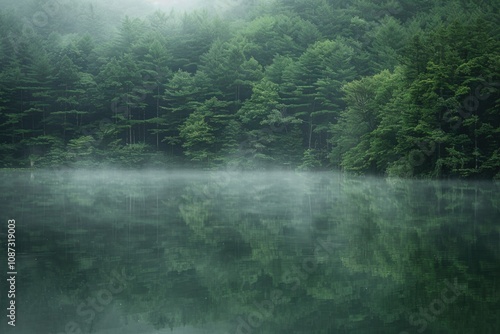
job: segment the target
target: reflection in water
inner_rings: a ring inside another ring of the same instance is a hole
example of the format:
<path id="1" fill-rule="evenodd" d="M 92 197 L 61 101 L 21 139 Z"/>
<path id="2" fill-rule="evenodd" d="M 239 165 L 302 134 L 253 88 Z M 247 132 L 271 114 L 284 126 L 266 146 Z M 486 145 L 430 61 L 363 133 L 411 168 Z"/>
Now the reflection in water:
<path id="1" fill-rule="evenodd" d="M 227 333 L 442 333 L 496 333 L 500 328 L 499 318 L 500 196 L 498 184 L 441 181 L 410 181 L 344 177 L 337 174 L 202 172 L 40 172 L 5 172 L 1 174 L 2 197 L 1 212 L 17 222 L 18 295 L 18 322 L 14 330 L 2 322 L 0 328 L 2 333 L 155 333 Z M 8 288 L 3 278 L 0 290 L 4 295 Z M 0 230 L 5 250 L 5 230 Z M 2 310 L 7 307 L 2 297 Z"/>

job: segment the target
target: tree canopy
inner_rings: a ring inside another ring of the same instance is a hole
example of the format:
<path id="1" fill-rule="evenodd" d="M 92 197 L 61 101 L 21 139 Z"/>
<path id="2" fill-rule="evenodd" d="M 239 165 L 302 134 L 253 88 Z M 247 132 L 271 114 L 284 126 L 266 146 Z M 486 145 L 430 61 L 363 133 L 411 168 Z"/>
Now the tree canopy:
<path id="1" fill-rule="evenodd" d="M 55 8 L 20 2 L 18 6 L 6 5 L 0 12 L 0 150 L 2 167 L 98 165 L 132 166 L 181 164 L 212 168 L 231 166 L 242 168 L 338 169 L 354 173 L 412 177 L 451 177 L 500 178 L 500 33 L 497 1 L 458 1 L 273 0 L 244 2 L 240 9 L 212 7 L 186 12 L 157 12 L 135 16 L 112 12 L 109 5 L 75 1 L 74 6 L 64 3 Z"/>

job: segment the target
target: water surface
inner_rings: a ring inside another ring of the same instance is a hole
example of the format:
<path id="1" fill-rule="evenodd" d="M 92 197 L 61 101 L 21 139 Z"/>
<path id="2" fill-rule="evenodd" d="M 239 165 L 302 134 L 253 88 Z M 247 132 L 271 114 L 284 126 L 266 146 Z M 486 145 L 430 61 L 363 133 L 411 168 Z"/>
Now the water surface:
<path id="1" fill-rule="evenodd" d="M 498 184 L 460 181 L 410 181 L 347 177 L 332 173 L 301 174 L 290 172 L 254 173 L 218 172 L 35 171 L 1 171 L 0 175 L 2 224 L 0 228 L 2 255 L 7 252 L 7 219 L 16 219 L 16 328 L 7 325 L 7 279 L 0 283 L 1 333 L 88 333 L 111 334 L 166 333 L 187 334 L 210 333 L 497 333 L 500 329 L 500 188 Z M 7 256 L 3 256 L 0 277 L 7 277 Z"/>

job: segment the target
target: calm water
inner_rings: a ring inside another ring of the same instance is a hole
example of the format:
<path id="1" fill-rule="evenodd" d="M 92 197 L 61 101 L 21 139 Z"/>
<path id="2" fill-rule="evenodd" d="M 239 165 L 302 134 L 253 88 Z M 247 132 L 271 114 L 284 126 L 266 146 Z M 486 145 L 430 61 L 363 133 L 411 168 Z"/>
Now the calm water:
<path id="1" fill-rule="evenodd" d="M 84 333 L 115 334 L 166 333 L 185 334 L 208 333 L 395 333 L 500 333 L 500 184 L 491 183 L 409 181 L 343 177 L 337 174 L 256 173 L 92 172 L 85 171 L 19 172 L 1 171 L 0 175 L 2 224 L 0 228 L 1 248 L 0 296 L 1 316 L 0 333 Z M 16 328 L 8 326 L 7 225 L 7 219 L 16 219 Z"/>

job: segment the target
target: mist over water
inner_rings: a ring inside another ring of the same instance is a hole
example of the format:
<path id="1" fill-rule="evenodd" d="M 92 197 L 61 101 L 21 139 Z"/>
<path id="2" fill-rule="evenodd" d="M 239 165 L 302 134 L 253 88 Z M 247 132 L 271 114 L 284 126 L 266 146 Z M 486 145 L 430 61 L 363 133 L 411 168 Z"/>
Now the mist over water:
<path id="1" fill-rule="evenodd" d="M 247 0 L 0 0 L 0 269 L 0 334 L 290 334 L 422 334 L 500 334 L 500 117 L 500 31 L 497 26 L 500 1 Z"/>
<path id="2" fill-rule="evenodd" d="M 498 184 L 457 181 L 404 181 L 399 179 L 355 178 L 335 173 L 171 171 L 37 171 L 1 171 L 1 211 L 6 219 L 15 219 L 17 224 L 17 326 L 13 329 L 1 322 L 1 333 L 70 333 L 79 329 L 84 333 L 252 333 L 420 333 L 492 333 L 498 328 L 500 233 L 498 222 L 500 203 Z M 2 278 L 1 292 L 7 291 L 6 281 Z M 7 309 L 3 298 L 1 309 Z"/>

